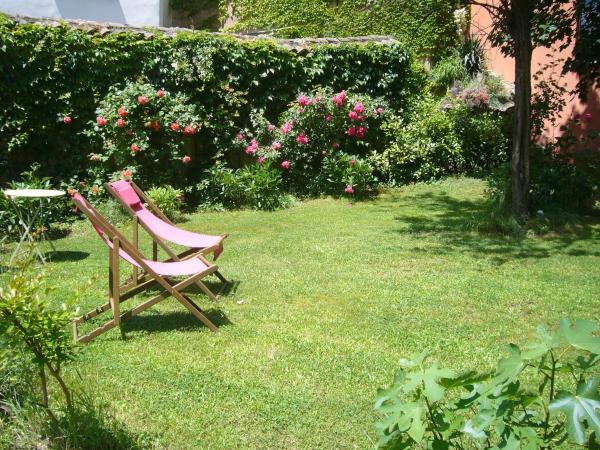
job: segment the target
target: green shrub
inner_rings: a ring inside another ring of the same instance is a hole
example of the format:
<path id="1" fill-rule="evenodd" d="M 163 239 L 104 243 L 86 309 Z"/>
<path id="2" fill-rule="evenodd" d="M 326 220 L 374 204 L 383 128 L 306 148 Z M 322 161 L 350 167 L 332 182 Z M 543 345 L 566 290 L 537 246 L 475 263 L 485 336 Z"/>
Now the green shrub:
<path id="1" fill-rule="evenodd" d="M 595 449 L 600 435 L 600 398 L 598 368 L 600 361 L 600 337 L 593 334 L 599 329 L 596 321 L 577 320 L 574 324 L 562 319 L 559 331 L 552 333 L 539 326 L 536 341 L 528 343 L 523 349 L 511 344 L 508 349 L 508 356 L 500 360 L 495 370 L 489 372 L 457 371 L 426 362 L 427 351 L 417 355 L 411 360 L 401 360 L 401 367 L 389 388 L 379 391 L 376 408 L 384 417 L 377 425 L 380 448 L 455 448 L 459 449 L 476 448 L 536 448 L 555 449 L 567 441 L 570 449 L 575 444 Z"/>
<path id="2" fill-rule="evenodd" d="M 183 205 L 183 191 L 179 189 L 176 189 L 168 185 L 166 186 L 158 187 L 154 187 L 148 190 L 147 194 L 150 200 L 164 213 L 166 217 L 173 221 L 178 221 L 181 217 L 181 209 Z"/>
<path id="3" fill-rule="evenodd" d="M 578 138 L 571 128 L 563 128 L 564 134 L 553 143 L 543 148 L 533 148 L 531 152 L 529 197 L 530 209 L 533 213 L 540 210 L 588 211 L 592 209 L 600 198 L 600 155 L 596 146 L 597 139 L 600 134 L 596 131 L 583 132 L 583 138 Z"/>
<path id="4" fill-rule="evenodd" d="M 384 152 L 384 156 L 387 161 L 388 178 L 392 184 L 433 180 L 451 174 L 466 174 L 477 175 L 488 171 L 508 160 L 509 144 L 509 129 L 506 116 L 498 112 L 485 109 L 472 110 L 462 101 L 456 101 L 449 108 L 442 110 L 438 102 L 432 98 L 425 98 L 414 110 L 408 119 L 392 118 L 385 125 L 385 130 L 391 143 Z"/>
<path id="5" fill-rule="evenodd" d="M 203 207 L 235 209 L 243 207 L 266 210 L 276 209 L 286 205 L 287 198 L 283 191 L 281 176 L 278 170 L 271 167 L 270 163 L 266 162 L 262 164 L 255 163 L 236 170 L 229 168 L 222 162 L 217 162 L 213 167 L 205 171 L 205 178 L 197 185 L 197 194 Z"/>
<path id="6" fill-rule="evenodd" d="M 598 131 L 581 129 L 581 123 L 574 123 L 569 127 L 564 127 L 562 136 L 543 147 L 537 146 L 531 147 L 530 156 L 529 210 L 534 217 L 540 212 L 588 212 L 594 208 L 600 199 L 600 156 L 596 148 L 596 140 L 599 135 Z M 510 171 L 507 164 L 487 177 L 488 188 L 487 194 L 495 214 L 507 216 L 510 197 Z M 582 133 L 583 137 L 577 137 L 575 130 Z"/>
<path id="7" fill-rule="evenodd" d="M 408 121 L 398 118 L 391 119 L 386 126 L 386 130 L 393 143 L 385 151 L 385 155 L 389 161 L 390 179 L 392 183 L 406 183 L 433 180 L 449 174 L 461 172 L 464 166 L 464 159 L 462 155 L 461 143 L 455 132 L 453 123 L 450 116 L 439 108 L 435 101 L 429 100 L 421 105 L 419 111 Z"/>
<path id="8" fill-rule="evenodd" d="M 432 88 L 435 92 L 442 94 L 457 81 L 467 80 L 469 74 L 458 54 L 453 54 L 442 59 L 434 65 L 430 73 L 430 77 Z"/>

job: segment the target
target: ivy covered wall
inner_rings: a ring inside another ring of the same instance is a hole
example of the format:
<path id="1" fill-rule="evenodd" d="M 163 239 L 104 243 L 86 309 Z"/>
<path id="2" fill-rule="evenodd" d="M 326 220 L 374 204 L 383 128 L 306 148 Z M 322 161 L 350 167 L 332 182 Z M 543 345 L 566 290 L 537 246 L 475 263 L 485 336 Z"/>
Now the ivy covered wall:
<path id="1" fill-rule="evenodd" d="M 231 16 L 229 29 L 239 31 L 270 30 L 283 37 L 348 36 L 375 35 L 393 35 L 407 48 L 420 56 L 435 56 L 456 42 L 457 34 L 453 13 L 461 2 L 457 0 L 277 0 L 221 0 L 220 5 L 222 18 Z"/>
<path id="2" fill-rule="evenodd" d="M 97 151 L 98 143 L 90 140 L 84 131 L 95 123 L 97 107 L 112 86 L 122 86 L 131 81 L 145 80 L 171 92 L 182 92 L 206 112 L 201 131 L 194 137 L 197 149 L 203 157 L 195 158 L 190 170 L 199 169 L 195 164 L 210 163 L 210 152 L 227 148 L 238 130 L 249 125 L 251 111 L 263 111 L 273 121 L 300 92 L 307 92 L 319 86 L 383 97 L 392 108 L 401 113 L 419 92 L 422 84 L 420 69 L 411 64 L 408 53 L 400 45 L 362 44 L 322 45 L 305 48 L 302 52 L 290 51 L 273 41 L 255 40 L 241 42 L 233 38 L 202 32 L 187 32 L 169 36 L 160 32 L 118 30 L 109 33 L 102 25 L 96 34 L 85 24 L 85 31 L 56 22 L 47 26 L 0 19 L 0 182 L 14 178 L 34 161 L 42 162 L 43 173 L 65 178 L 86 169 L 89 154 Z"/>

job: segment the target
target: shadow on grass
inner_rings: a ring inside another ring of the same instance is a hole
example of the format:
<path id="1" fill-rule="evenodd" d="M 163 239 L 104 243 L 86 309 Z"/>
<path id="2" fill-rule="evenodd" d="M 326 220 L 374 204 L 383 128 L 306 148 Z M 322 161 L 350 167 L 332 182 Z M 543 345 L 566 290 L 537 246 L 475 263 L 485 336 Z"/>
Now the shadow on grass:
<path id="1" fill-rule="evenodd" d="M 434 248 L 420 247 L 413 248 L 415 252 L 431 253 L 433 251 L 438 254 L 467 253 L 475 257 L 485 257 L 499 265 L 515 259 L 545 258 L 561 254 L 573 256 L 600 256 L 600 252 L 589 246 L 585 246 L 586 241 L 595 241 L 598 235 L 594 228 L 600 224 L 600 218 L 596 216 L 573 216 L 573 221 L 561 227 L 558 232 L 549 233 L 536 240 L 525 236 L 506 236 L 489 232 L 476 231 L 479 224 L 483 222 L 488 212 L 487 205 L 484 199 L 474 201 L 457 199 L 445 194 L 425 193 L 396 199 L 396 204 L 410 205 L 417 214 L 405 214 L 397 216 L 393 219 L 404 225 L 392 231 L 401 234 L 434 235 L 443 241 L 443 245 Z"/>
<path id="2" fill-rule="evenodd" d="M 145 314 L 137 316 L 122 322 L 122 328 L 125 335 L 129 332 L 138 331 L 142 331 L 150 333 L 176 331 L 181 332 L 194 331 L 207 327 L 187 310 L 179 311 L 163 313 L 159 312 L 151 314 Z M 219 328 L 233 324 L 224 313 L 217 309 L 209 309 L 203 311 L 204 315 L 214 324 Z"/>
<path id="3" fill-rule="evenodd" d="M 44 257 L 47 261 L 54 262 L 58 262 L 79 261 L 85 259 L 90 256 L 90 252 L 74 251 L 70 251 L 58 250 L 56 251 L 49 251 L 44 253 Z"/>
<path id="4" fill-rule="evenodd" d="M 48 423 L 46 433 L 49 438 L 56 446 L 51 448 L 62 448 L 88 450 L 103 449 L 122 450 L 129 449 L 133 450 L 157 448 L 157 437 L 144 433 L 136 433 L 127 429 L 125 425 L 112 416 L 106 408 L 88 395 L 78 395 L 73 410 L 59 415 L 57 424 Z"/>

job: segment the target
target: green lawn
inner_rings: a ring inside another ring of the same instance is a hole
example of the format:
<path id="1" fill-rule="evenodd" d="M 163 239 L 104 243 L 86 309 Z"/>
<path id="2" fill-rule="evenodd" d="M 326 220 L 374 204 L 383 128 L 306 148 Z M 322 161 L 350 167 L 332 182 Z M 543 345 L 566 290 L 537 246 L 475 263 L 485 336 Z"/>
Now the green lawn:
<path id="1" fill-rule="evenodd" d="M 562 316 L 600 319 L 600 221 L 588 220 L 571 232 L 519 240 L 465 231 L 482 206 L 482 182 L 466 179 L 407 187 L 384 194 L 374 200 L 350 205 L 347 200 L 322 199 L 305 202 L 286 210 L 267 212 L 246 211 L 196 214 L 181 226 L 208 233 L 230 232 L 220 264 L 222 273 L 235 282 L 234 288 L 213 306 L 200 293 L 193 296 L 221 326 L 221 332 L 212 334 L 172 299 L 125 323 L 126 341 L 114 330 L 82 347 L 77 367 L 88 389 L 110 403 L 115 415 L 132 430 L 156 433 L 164 447 L 176 449 L 205 448 L 370 448 L 375 441 L 373 404 L 377 388 L 390 382 L 399 359 L 427 347 L 432 349 L 436 359 L 455 368 L 492 367 L 506 342 L 526 342 L 540 322 L 555 325 Z M 105 301 L 108 253 L 89 225 L 81 223 L 68 238 L 56 241 L 59 252 L 51 267 L 57 302 L 78 294 L 81 311 Z"/>

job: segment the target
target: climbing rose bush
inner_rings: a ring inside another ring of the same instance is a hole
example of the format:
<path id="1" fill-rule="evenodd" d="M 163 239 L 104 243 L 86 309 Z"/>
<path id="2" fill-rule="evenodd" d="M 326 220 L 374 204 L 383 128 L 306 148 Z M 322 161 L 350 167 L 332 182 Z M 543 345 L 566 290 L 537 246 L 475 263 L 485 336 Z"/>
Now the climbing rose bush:
<path id="1" fill-rule="evenodd" d="M 367 157 L 383 146 L 381 126 L 387 111 L 383 101 L 363 95 L 353 95 L 344 91 L 334 93 L 327 90 L 321 90 L 311 93 L 301 93 L 281 117 L 277 125 L 258 115 L 251 117 L 256 130 L 240 130 L 232 141 L 235 151 L 242 152 L 249 163 L 263 164 L 268 161 L 272 167 L 280 167 L 284 184 L 288 190 L 301 195 L 329 194 L 354 196 L 367 194 L 375 189 L 377 181 Z"/>
<path id="2" fill-rule="evenodd" d="M 189 98 L 183 94 L 173 94 L 157 86 L 141 82 L 127 83 L 123 88 L 113 87 L 101 102 L 96 112 L 96 117 L 90 124 L 87 134 L 97 142 L 100 150 L 89 154 L 89 171 L 92 178 L 100 181 L 113 178 L 134 177 L 147 185 L 171 184 L 179 180 L 181 184 L 186 179 L 183 175 L 192 161 L 191 153 L 192 139 L 201 129 L 205 115 L 199 107 L 190 103 Z"/>

